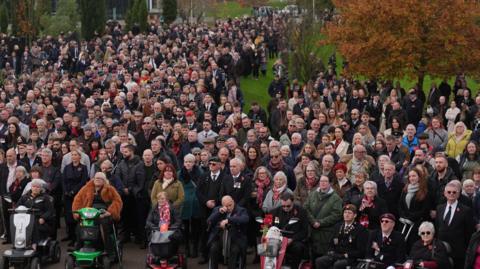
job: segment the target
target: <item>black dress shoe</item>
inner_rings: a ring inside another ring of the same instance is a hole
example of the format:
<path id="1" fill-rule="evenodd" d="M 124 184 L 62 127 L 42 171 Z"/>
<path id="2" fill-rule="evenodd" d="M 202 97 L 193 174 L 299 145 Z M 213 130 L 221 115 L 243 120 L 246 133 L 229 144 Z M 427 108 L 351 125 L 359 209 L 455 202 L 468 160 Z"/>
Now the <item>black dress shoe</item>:
<path id="1" fill-rule="evenodd" d="M 199 265 L 203 265 L 208 263 L 208 259 L 202 257 L 198 262 Z"/>

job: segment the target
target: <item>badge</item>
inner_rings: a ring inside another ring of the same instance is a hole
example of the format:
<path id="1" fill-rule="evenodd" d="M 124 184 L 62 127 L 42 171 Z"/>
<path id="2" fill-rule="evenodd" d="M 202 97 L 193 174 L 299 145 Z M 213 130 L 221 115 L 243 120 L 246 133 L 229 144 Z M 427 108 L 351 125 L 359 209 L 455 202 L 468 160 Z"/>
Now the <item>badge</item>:
<path id="1" fill-rule="evenodd" d="M 279 224 L 279 218 L 277 217 L 275 217 L 275 221 L 273 221 L 277 224 Z"/>
<path id="2" fill-rule="evenodd" d="M 338 238 L 334 238 L 333 241 L 334 245 L 338 245 L 339 241 Z"/>
<path id="3" fill-rule="evenodd" d="M 234 188 L 239 189 L 241 188 L 241 182 L 235 182 L 234 184 Z"/>
<path id="4" fill-rule="evenodd" d="M 349 243 L 352 243 L 352 237 L 353 236 L 349 235 Z"/>

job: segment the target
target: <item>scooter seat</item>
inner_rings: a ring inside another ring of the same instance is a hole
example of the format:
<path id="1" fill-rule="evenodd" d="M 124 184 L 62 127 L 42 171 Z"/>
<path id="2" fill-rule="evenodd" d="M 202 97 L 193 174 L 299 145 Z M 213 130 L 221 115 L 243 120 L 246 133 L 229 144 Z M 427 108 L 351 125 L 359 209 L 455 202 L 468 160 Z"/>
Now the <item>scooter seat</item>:
<path id="1" fill-rule="evenodd" d="M 93 248 L 85 247 L 82 248 L 78 251 L 81 252 L 85 252 L 83 253 L 93 252 L 97 252 L 99 251 Z"/>

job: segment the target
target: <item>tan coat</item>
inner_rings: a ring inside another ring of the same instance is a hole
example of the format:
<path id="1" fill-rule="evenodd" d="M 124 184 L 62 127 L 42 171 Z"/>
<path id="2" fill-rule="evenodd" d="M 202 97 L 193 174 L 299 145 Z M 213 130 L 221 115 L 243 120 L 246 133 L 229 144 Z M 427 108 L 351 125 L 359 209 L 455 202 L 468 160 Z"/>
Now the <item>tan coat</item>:
<path id="1" fill-rule="evenodd" d="M 171 183 L 170 183 L 164 190 L 162 186 L 163 182 L 164 181 L 156 180 L 152 189 L 151 193 L 151 197 L 152 205 L 156 205 L 157 203 L 157 199 L 156 197 L 158 193 L 163 191 L 167 193 L 167 198 L 173 205 L 175 208 L 180 209 L 183 204 L 184 200 L 184 190 L 181 182 L 177 180 L 175 180 Z"/>

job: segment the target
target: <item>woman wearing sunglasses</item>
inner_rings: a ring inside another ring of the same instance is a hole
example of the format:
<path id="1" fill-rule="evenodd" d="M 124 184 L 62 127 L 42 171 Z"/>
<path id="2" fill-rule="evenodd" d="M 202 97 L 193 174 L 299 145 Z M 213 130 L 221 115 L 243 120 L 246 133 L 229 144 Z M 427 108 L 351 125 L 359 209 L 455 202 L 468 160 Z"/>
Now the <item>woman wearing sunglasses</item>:
<path id="1" fill-rule="evenodd" d="M 444 268 L 446 269 L 451 268 L 449 257 L 446 247 L 443 241 L 434 238 L 435 233 L 435 229 L 433 223 L 425 221 L 420 224 L 418 234 L 421 239 L 415 242 L 412 248 L 409 256 L 409 260 L 413 261 L 414 265 L 424 268 Z"/>

